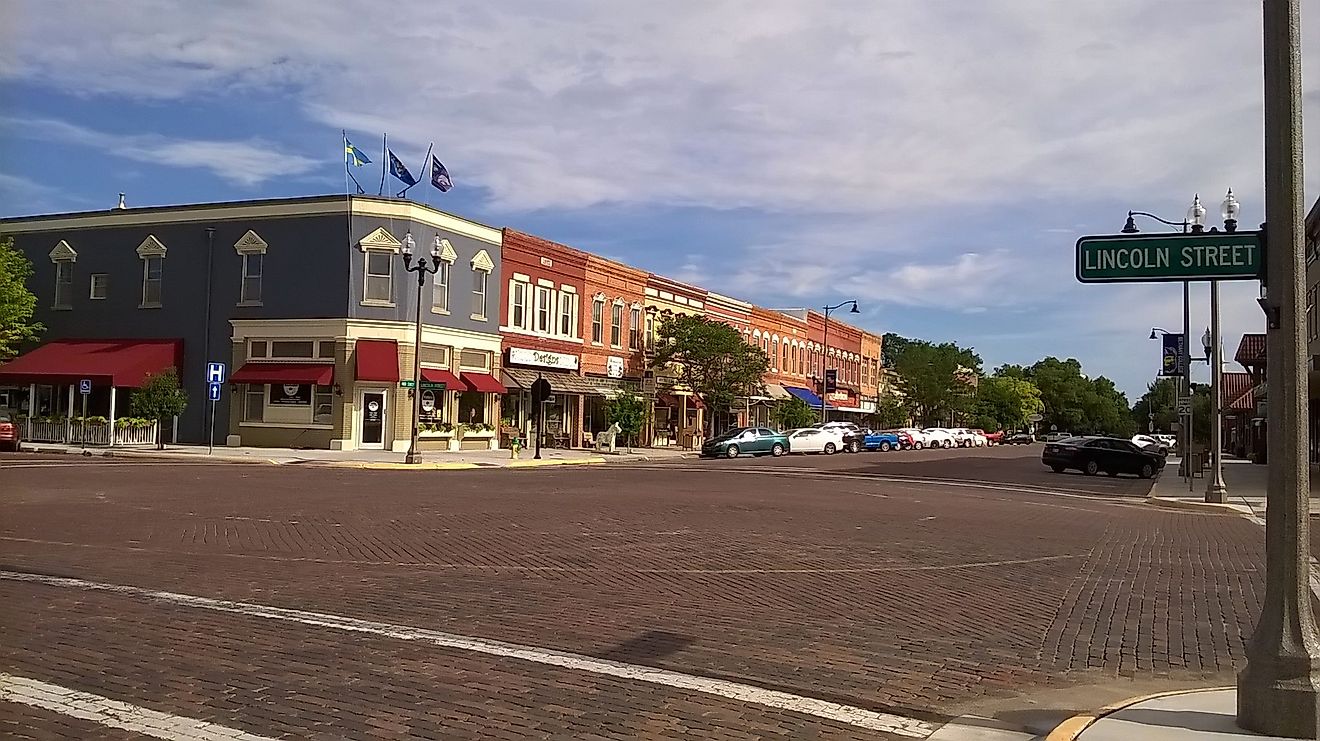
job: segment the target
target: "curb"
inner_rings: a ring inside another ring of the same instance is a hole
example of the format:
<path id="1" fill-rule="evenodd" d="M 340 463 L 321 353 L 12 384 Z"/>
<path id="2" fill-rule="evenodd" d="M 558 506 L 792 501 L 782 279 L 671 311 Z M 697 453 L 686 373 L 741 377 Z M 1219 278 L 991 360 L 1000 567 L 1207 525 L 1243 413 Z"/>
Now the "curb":
<path id="1" fill-rule="evenodd" d="M 1164 498 L 1156 496 L 1147 496 L 1146 503 L 1154 506 L 1188 510 L 1200 510 L 1206 513 L 1215 512 L 1222 514 L 1239 515 L 1248 515 L 1252 513 L 1240 509 L 1236 505 Z"/>
<path id="2" fill-rule="evenodd" d="M 501 467 L 503 468 L 530 468 L 550 466 L 577 465 L 590 465 L 605 464 L 606 460 L 600 456 L 595 458 L 577 459 L 568 460 L 562 459 L 521 459 L 516 461 L 512 461 Z"/>
<path id="3" fill-rule="evenodd" d="M 1045 737 L 1045 741 L 1075 741 L 1090 726 L 1102 718 L 1136 704 L 1158 698 L 1197 693 L 1233 689 L 1232 687 L 1211 687 L 1188 690 L 1180 690 L 1149 694 L 1125 699 L 1105 706 L 1091 713 L 1080 714 L 1067 719 L 1058 725 Z"/>
<path id="4" fill-rule="evenodd" d="M 320 466 L 338 468 L 349 468 L 361 470 L 408 470 L 412 471 L 429 470 L 466 470 L 491 467 L 473 463 L 458 462 L 452 463 L 425 463 L 413 464 L 393 462 L 346 461 L 333 461 L 329 462 L 319 463 Z"/>

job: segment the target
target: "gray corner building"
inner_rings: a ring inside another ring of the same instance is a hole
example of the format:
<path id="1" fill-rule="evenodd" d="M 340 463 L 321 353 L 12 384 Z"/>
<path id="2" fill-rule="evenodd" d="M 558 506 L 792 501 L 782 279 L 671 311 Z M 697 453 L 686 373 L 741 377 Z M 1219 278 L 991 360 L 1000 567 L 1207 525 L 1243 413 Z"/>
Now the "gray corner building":
<path id="1" fill-rule="evenodd" d="M 159 431 L 168 439 L 203 444 L 209 435 L 208 363 L 223 362 L 228 370 L 214 418 L 217 444 L 318 448 L 406 450 L 410 437 L 413 358 L 422 353 L 422 444 L 429 449 L 496 448 L 500 398 L 501 230 L 401 199 L 341 195 L 57 214 L 0 220 L 0 238 L 11 237 L 35 267 L 29 287 L 38 298 L 37 319 L 47 326 L 40 343 L 0 367 L 0 403 L 22 415 L 28 439 L 84 437 L 105 444 L 141 442 L 120 419 L 130 415 L 131 392 L 152 375 L 175 366 L 190 402 L 173 429 Z M 416 275 L 405 270 L 401 250 L 410 237 L 419 255 L 440 254 L 441 272 L 428 278 L 422 298 L 423 342 L 415 347 Z"/>

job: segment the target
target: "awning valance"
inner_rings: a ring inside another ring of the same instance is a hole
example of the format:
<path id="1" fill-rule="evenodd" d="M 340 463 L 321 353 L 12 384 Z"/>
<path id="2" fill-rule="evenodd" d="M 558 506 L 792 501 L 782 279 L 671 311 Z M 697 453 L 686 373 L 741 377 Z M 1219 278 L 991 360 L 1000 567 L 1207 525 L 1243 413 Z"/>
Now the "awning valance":
<path id="1" fill-rule="evenodd" d="M 421 377 L 424 382 L 444 384 L 445 390 L 452 391 L 462 391 L 466 388 L 462 381 L 450 371 L 441 369 L 423 367 L 421 370 Z"/>
<path id="2" fill-rule="evenodd" d="M 51 341 L 0 366 L 0 384 L 76 384 L 82 379 L 90 379 L 95 386 L 140 387 L 148 377 L 180 365 L 183 341 L 151 339 L 99 340 L 75 339 Z"/>
<path id="3" fill-rule="evenodd" d="M 777 401 L 792 398 L 792 395 L 788 393 L 783 385 L 771 383 L 773 384 L 765 384 L 769 399 Z"/>
<path id="4" fill-rule="evenodd" d="M 358 381 L 370 381 L 396 383 L 400 380 L 397 345 L 394 340 L 371 340 L 363 339 L 356 342 L 354 354 L 355 376 Z"/>
<path id="5" fill-rule="evenodd" d="M 506 390 L 505 386 L 491 374 L 468 372 L 461 372 L 461 379 L 469 391 L 473 391 L 485 393 L 496 393 L 503 394 Z"/>
<path id="6" fill-rule="evenodd" d="M 529 390 L 539 376 L 550 382 L 552 393 L 597 395 L 601 380 L 584 377 L 573 373 L 558 371 L 541 371 L 518 368 L 505 368 L 501 370 L 507 387 Z"/>
<path id="7" fill-rule="evenodd" d="M 809 405 L 815 408 L 820 408 L 823 399 L 812 391 L 804 388 L 789 386 L 784 386 L 785 390 L 789 393 L 804 401 Z M 826 408 L 833 408 L 831 405 Z"/>
<path id="8" fill-rule="evenodd" d="M 327 386 L 333 382 L 334 364 L 304 363 L 257 362 L 248 362 L 230 377 L 230 383 L 272 384 L 311 384 Z"/>

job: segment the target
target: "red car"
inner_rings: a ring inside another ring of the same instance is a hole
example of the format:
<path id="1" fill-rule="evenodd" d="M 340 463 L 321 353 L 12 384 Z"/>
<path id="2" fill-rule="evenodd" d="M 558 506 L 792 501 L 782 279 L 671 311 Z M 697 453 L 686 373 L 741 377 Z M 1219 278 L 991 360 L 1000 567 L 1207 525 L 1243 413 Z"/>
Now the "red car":
<path id="1" fill-rule="evenodd" d="M 890 430 L 886 432 L 891 432 L 897 436 L 899 440 L 899 445 L 900 449 L 911 449 L 913 446 L 913 438 L 908 432 L 900 430 Z"/>
<path id="2" fill-rule="evenodd" d="M 1002 430 L 991 433 L 987 433 L 980 429 L 972 430 L 986 438 L 988 444 L 993 445 L 1002 444 L 1005 434 Z"/>
<path id="3" fill-rule="evenodd" d="M 5 449 L 15 452 L 21 451 L 21 437 L 18 425 L 15 419 L 7 412 L 0 411 L 0 449 Z"/>

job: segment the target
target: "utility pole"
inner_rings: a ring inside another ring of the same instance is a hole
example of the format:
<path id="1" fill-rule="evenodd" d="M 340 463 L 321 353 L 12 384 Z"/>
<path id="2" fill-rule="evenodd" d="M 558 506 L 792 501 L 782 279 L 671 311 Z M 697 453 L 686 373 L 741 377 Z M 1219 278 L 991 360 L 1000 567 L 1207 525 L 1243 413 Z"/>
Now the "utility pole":
<path id="1" fill-rule="evenodd" d="M 1267 333 L 1268 472 L 1266 522 L 1266 587 L 1262 612 L 1245 652 L 1249 662 L 1237 677 L 1237 725 L 1259 733 L 1297 738 L 1315 738 L 1320 730 L 1320 639 L 1312 610 L 1309 583 L 1309 474 L 1307 450 L 1304 306 L 1303 189 L 1300 0 L 1263 0 L 1266 259 L 1264 307 L 1268 318 Z"/>

